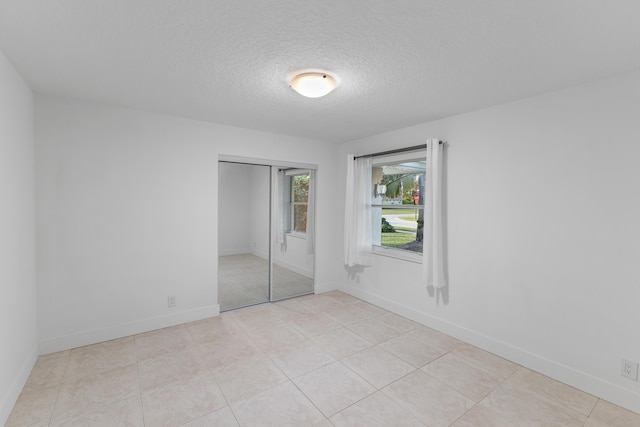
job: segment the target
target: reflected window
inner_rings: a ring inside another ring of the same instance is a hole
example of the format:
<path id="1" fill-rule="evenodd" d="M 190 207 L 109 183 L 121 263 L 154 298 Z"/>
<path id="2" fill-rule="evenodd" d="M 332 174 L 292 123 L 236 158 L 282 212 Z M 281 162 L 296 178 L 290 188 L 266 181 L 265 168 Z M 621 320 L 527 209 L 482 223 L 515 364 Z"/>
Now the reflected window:
<path id="1" fill-rule="evenodd" d="M 290 210 L 289 215 L 290 219 L 289 230 L 294 233 L 305 234 L 307 227 L 307 217 L 309 194 L 309 172 L 289 175 L 290 197 Z"/>

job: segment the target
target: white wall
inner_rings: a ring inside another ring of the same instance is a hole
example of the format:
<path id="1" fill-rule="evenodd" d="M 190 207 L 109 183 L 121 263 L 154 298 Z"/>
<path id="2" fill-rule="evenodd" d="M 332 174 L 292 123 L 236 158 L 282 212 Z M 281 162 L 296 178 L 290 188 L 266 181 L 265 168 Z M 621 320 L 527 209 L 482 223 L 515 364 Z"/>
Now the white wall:
<path id="1" fill-rule="evenodd" d="M 268 261 L 269 256 L 270 234 L 270 212 L 271 208 L 270 191 L 270 182 L 271 168 L 267 166 L 254 166 L 251 171 L 250 182 L 250 187 L 245 189 L 245 195 L 251 199 L 249 201 L 241 202 L 249 212 L 249 221 L 243 225 L 250 230 L 250 242 L 251 253 Z"/>
<path id="2" fill-rule="evenodd" d="M 0 281 L 2 292 L 0 304 L 0 425 L 4 424 L 32 368 L 38 354 L 38 345 L 36 311 L 35 200 L 34 171 L 33 96 L 31 90 L 0 51 Z"/>
<path id="3" fill-rule="evenodd" d="M 85 102 L 38 96 L 36 102 L 36 130 L 39 270 L 38 291 L 41 352 L 46 353 L 217 314 L 218 200 L 218 156 L 227 155 L 318 164 L 320 169 L 331 167 L 337 148 L 319 142 Z M 318 291 L 335 288 L 335 269 L 328 268 L 334 263 L 335 242 L 330 232 L 320 233 L 318 239 Z M 333 175 L 328 174 L 318 187 L 318 226 L 320 230 L 333 230 L 340 219 L 334 217 L 329 199 L 335 186 Z M 166 308 L 167 295 L 177 295 L 177 307 Z"/>
<path id="4" fill-rule="evenodd" d="M 272 254 L 273 262 L 285 268 L 312 279 L 314 278 L 314 255 L 307 252 L 307 243 L 306 239 L 291 235 L 287 235 L 287 240 L 286 251 L 281 251 L 279 244 L 274 246 Z M 333 236 L 342 243 L 339 235 Z M 342 214 L 336 212 L 337 216 Z"/>
<path id="5" fill-rule="evenodd" d="M 246 254 L 250 253 L 268 260 L 269 235 L 270 187 L 270 166 L 235 163 L 224 163 L 219 164 L 219 234 L 218 249 L 220 255 Z"/>
<path id="6" fill-rule="evenodd" d="M 423 143 L 427 137 L 439 137 L 449 142 L 447 156 L 449 294 L 447 304 L 430 297 L 419 280 L 421 265 L 377 256 L 374 265 L 351 281 L 343 269 L 341 287 L 351 293 L 377 303 L 640 413 L 640 383 L 620 377 L 621 357 L 640 362 L 640 340 L 638 334 L 640 300 L 640 73 L 634 73 L 434 122 L 411 127 L 345 144 L 340 148 L 340 180 L 344 180 L 347 153 L 361 154 Z"/>
<path id="7" fill-rule="evenodd" d="M 243 201 L 241 195 L 251 190 L 251 171 L 253 166 L 234 163 L 220 163 L 218 177 L 219 198 L 218 203 L 219 209 L 218 226 L 219 238 L 218 245 L 219 255 L 230 255 L 246 253 L 250 253 L 251 242 L 250 227 L 246 226 L 250 223 L 250 216 L 251 210 L 244 208 L 245 204 L 249 204 L 249 196 Z"/>

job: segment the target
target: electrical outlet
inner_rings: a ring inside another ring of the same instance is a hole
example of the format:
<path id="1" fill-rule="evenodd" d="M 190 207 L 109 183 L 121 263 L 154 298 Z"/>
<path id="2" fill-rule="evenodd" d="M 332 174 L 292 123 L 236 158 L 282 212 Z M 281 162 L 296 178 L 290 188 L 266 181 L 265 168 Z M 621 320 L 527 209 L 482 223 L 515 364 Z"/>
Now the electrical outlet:
<path id="1" fill-rule="evenodd" d="M 636 362 L 626 360 L 622 358 L 621 371 L 621 376 L 637 381 L 638 379 L 638 363 Z"/>
<path id="2" fill-rule="evenodd" d="M 168 296 L 167 299 L 167 307 L 171 308 L 176 306 L 176 296 Z"/>

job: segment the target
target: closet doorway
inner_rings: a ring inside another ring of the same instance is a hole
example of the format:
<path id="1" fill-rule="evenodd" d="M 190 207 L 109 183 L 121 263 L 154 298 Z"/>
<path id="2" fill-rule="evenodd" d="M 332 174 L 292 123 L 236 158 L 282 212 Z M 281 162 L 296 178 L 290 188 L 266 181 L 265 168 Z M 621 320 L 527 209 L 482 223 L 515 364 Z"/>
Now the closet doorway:
<path id="1" fill-rule="evenodd" d="M 283 166 L 220 160 L 218 187 L 219 200 L 218 217 L 219 252 L 218 269 L 218 292 L 221 311 L 313 293 L 314 283 L 315 170 L 302 165 Z"/>

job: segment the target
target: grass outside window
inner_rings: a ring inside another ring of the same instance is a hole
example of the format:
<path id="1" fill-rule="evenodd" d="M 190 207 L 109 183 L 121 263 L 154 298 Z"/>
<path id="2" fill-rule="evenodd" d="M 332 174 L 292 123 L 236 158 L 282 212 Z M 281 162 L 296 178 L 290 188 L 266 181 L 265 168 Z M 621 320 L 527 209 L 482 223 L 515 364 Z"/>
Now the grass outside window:
<path id="1" fill-rule="evenodd" d="M 393 233 L 382 233 L 381 238 L 381 242 L 383 246 L 394 247 L 398 247 L 405 244 L 409 243 L 415 240 L 415 233 L 407 232 L 397 232 Z"/>

